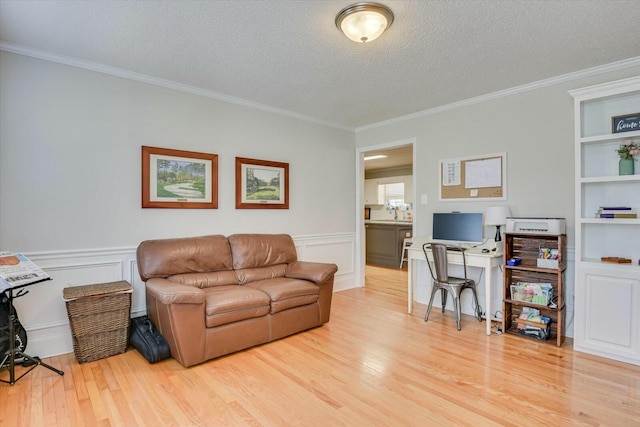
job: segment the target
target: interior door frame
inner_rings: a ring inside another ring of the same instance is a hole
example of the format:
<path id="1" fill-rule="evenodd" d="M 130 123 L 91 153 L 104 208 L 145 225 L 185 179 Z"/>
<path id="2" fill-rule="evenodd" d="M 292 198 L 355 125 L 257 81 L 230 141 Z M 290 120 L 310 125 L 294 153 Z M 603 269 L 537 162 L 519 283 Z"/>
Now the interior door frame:
<path id="1" fill-rule="evenodd" d="M 365 227 L 363 211 L 364 203 L 364 156 L 366 152 L 378 150 L 395 148 L 412 145 L 412 158 L 413 202 L 412 207 L 413 213 L 412 232 L 412 236 L 415 234 L 417 218 L 418 218 L 416 207 L 416 170 L 417 152 L 416 137 L 376 145 L 356 147 L 355 166 L 355 187 L 356 185 L 355 210 L 356 214 L 355 221 L 356 226 L 355 247 L 356 272 L 355 283 L 355 287 L 365 287 L 365 281 L 366 250 L 365 239 Z"/>

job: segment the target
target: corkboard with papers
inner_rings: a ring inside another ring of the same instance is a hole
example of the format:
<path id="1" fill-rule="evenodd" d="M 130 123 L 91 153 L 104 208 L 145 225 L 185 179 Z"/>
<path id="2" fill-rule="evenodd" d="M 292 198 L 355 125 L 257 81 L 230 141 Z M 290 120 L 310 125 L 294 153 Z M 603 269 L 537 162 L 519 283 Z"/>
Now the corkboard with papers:
<path id="1" fill-rule="evenodd" d="M 506 200 L 506 153 L 464 158 L 441 160 L 439 166 L 439 201 L 445 201 L 505 200 Z"/>

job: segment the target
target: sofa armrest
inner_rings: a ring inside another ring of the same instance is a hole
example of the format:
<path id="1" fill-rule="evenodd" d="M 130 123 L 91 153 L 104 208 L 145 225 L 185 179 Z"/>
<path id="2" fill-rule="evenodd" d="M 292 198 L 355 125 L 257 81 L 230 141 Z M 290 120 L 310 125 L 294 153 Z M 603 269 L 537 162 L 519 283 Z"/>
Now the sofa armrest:
<path id="1" fill-rule="evenodd" d="M 163 304 L 199 304 L 205 302 L 205 295 L 202 289 L 191 286 L 178 283 L 162 278 L 151 278 L 146 283 L 146 289 L 148 294 Z"/>
<path id="2" fill-rule="evenodd" d="M 322 263 L 298 261 L 288 264 L 284 277 L 299 279 L 308 280 L 313 282 L 318 285 L 326 282 L 335 275 L 338 269 L 336 265 L 331 263 Z"/>
<path id="3" fill-rule="evenodd" d="M 146 281 L 146 295 L 147 313 L 154 324 L 169 344 L 172 356 L 185 366 L 190 366 L 206 360 L 205 292 L 201 289 L 193 286 L 178 283 L 162 278 L 152 278 Z"/>

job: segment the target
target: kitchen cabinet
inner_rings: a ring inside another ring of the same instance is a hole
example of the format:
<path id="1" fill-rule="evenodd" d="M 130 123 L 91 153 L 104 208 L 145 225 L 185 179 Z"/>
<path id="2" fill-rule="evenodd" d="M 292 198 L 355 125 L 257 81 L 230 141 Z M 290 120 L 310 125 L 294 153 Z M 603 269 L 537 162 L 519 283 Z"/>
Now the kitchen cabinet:
<path id="1" fill-rule="evenodd" d="M 397 268 L 400 264 L 402 253 L 402 247 L 404 238 L 411 237 L 412 227 L 411 223 L 403 223 L 389 222 L 388 224 L 382 223 L 369 223 L 365 224 L 366 236 L 366 264 Z"/>
<path id="2" fill-rule="evenodd" d="M 384 200 L 380 200 L 380 196 L 378 186 L 378 179 L 366 179 L 365 182 L 365 205 L 380 205 L 384 204 Z"/>

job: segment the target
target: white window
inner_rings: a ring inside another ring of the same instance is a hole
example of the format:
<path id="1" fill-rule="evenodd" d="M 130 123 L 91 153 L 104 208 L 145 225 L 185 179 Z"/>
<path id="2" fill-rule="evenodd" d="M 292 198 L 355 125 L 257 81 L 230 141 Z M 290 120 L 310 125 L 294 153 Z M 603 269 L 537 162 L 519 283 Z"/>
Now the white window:
<path id="1" fill-rule="evenodd" d="M 387 206 L 395 208 L 402 208 L 404 205 L 404 183 L 393 183 L 389 184 L 380 185 L 379 188 L 383 196 L 384 204 Z"/>

